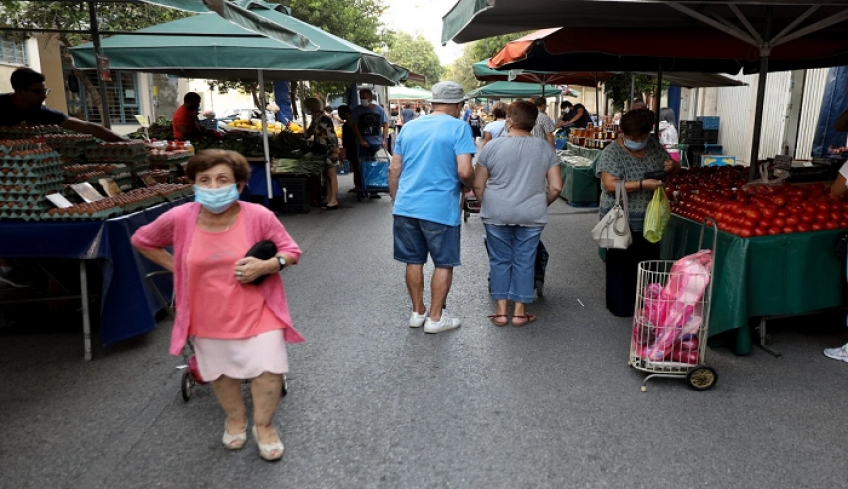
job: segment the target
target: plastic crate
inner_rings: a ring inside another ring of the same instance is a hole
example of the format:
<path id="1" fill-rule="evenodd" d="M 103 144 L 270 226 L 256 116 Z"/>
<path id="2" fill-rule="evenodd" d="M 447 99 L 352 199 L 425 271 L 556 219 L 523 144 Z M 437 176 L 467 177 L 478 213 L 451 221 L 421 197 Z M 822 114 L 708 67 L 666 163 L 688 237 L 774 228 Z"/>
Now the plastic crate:
<path id="1" fill-rule="evenodd" d="M 280 186 L 282 191 L 282 195 L 273 199 L 271 208 L 274 212 L 285 213 L 308 213 L 310 210 L 310 181 L 308 176 L 296 176 L 278 176 L 276 179 Z"/>
<path id="2" fill-rule="evenodd" d="M 695 121 L 680 121 L 680 129 L 681 133 L 684 132 L 699 132 L 705 129 L 703 121 L 697 120 Z"/>
<path id="3" fill-rule="evenodd" d="M 718 144 L 718 140 L 719 132 L 718 130 L 705 130 L 703 133 L 704 144 L 714 144 L 712 145 Z"/>
<path id="4" fill-rule="evenodd" d="M 702 126 L 704 130 L 719 130 L 720 122 L 720 116 L 698 116 L 696 120 L 702 122 Z"/>
<path id="5" fill-rule="evenodd" d="M 723 149 L 723 145 L 717 144 L 704 144 L 704 155 L 724 155 Z"/>

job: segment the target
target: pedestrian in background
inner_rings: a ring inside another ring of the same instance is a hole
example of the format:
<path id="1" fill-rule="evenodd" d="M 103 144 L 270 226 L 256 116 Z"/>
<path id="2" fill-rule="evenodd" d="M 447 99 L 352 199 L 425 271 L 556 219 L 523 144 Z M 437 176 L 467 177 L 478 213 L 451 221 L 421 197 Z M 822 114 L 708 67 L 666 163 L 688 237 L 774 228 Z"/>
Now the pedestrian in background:
<path id="1" fill-rule="evenodd" d="M 342 146 L 344 149 L 345 156 L 350 165 L 354 183 L 354 188 L 349 191 L 351 193 L 356 193 L 360 191 L 361 187 L 361 175 L 359 163 L 359 147 L 351 119 L 351 108 L 347 105 L 340 105 L 337 110 L 339 116 L 343 122 L 342 127 Z"/>
<path id="2" fill-rule="evenodd" d="M 403 105 L 403 109 L 400 114 L 401 122 L 401 128 L 407 123 L 416 118 L 416 111 L 412 110 L 411 105 L 408 103 Z"/>
<path id="3" fill-rule="evenodd" d="M 481 204 L 481 217 L 486 229 L 486 239 L 490 262 L 491 296 L 496 302 L 496 313 L 488 318 L 497 326 L 505 326 L 508 321 L 508 300 L 514 301 L 512 326 L 520 327 L 534 321 L 536 316 L 526 311 L 526 304 L 533 303 L 536 254 L 542 232 L 548 221 L 547 207 L 559 197 L 563 187 L 559 159 L 554 149 L 546 142 L 530 134 L 536 123 L 538 110 L 531 102 L 518 102 L 510 105 L 507 114 L 508 136 L 495 139 L 483 149 L 477 159 L 475 174 L 474 191 Z"/>
<path id="4" fill-rule="evenodd" d="M 232 450 L 242 449 L 246 443 L 248 422 L 242 394 L 241 380 L 250 379 L 254 410 L 252 434 L 263 460 L 280 460 L 285 449 L 273 423 L 283 385 L 282 375 L 288 372 L 287 343 L 303 342 L 303 337 L 293 328 L 280 271 L 285 266 L 297 263 L 302 252 L 273 213 L 260 205 L 237 201 L 248 179 L 250 168 L 244 157 L 234 151 L 208 150 L 190 158 L 185 171 L 195 188 L 195 202 L 182 205 L 165 213 L 133 234 L 132 242 L 142 255 L 174 274 L 177 314 L 173 326 L 170 354 L 180 354 L 189 337 L 193 337 L 196 360 L 202 379 L 211 382 L 216 396 L 226 414 L 225 429 L 222 440 L 225 447 Z M 266 260 L 245 256 L 254 245 L 263 240 L 270 240 L 276 247 L 276 256 Z M 261 284 L 254 286 L 253 281 L 265 277 Z M 173 256 L 165 248 L 174 246 Z"/>
<path id="5" fill-rule="evenodd" d="M 373 92 L 366 88 L 359 91 L 360 105 L 352 109 L 351 120 L 356 136 L 358 144 L 359 161 L 373 161 L 377 152 L 381 149 L 388 151 L 389 121 L 385 110 L 373 102 Z M 378 193 L 374 192 L 369 195 L 370 198 L 382 198 Z"/>
<path id="6" fill-rule="evenodd" d="M 482 147 L 484 148 L 491 141 L 496 138 L 506 135 L 505 123 L 507 106 L 501 102 L 497 102 L 492 109 L 492 113 L 494 120 L 486 125 L 483 130 L 483 140 Z"/>
<path id="7" fill-rule="evenodd" d="M 547 140 L 551 147 L 555 147 L 555 141 L 553 133 L 555 129 L 555 125 L 552 119 L 546 114 L 547 106 L 547 100 L 543 97 L 538 97 L 534 99 L 534 104 L 537 109 L 537 118 L 534 126 L 532 129 L 532 136 Z"/>
<path id="8" fill-rule="evenodd" d="M 415 328 L 423 326 L 426 333 L 437 333 L 459 327 L 462 321 L 452 316 L 443 311 L 452 282 L 453 268 L 460 265 L 460 202 L 463 188 L 470 189 L 473 184 L 473 171 L 472 160 L 475 150 L 469 124 L 458 119 L 465 101 L 463 88 L 457 82 L 447 81 L 435 84 L 432 88 L 432 113 L 409 122 L 399 136 L 389 170 L 389 186 L 394 205 L 394 258 L 406 264 L 406 283 L 413 307 L 408 326 Z M 435 267 L 431 282 L 431 303 L 428 317 L 424 299 L 424 265 L 430 256 Z"/>
<path id="9" fill-rule="evenodd" d="M 666 147 L 677 146 L 678 142 L 678 133 L 675 126 L 675 114 L 673 110 L 667 107 L 660 110 L 660 124 L 659 122 L 660 140 L 661 144 Z"/>
<path id="10" fill-rule="evenodd" d="M 304 100 L 304 107 L 312 117 L 311 123 L 304 133 L 306 137 L 313 137 L 312 150 L 314 154 L 320 154 L 325 156 L 324 172 L 326 189 L 323 203 L 321 207 L 324 210 L 336 210 L 339 206 L 337 198 L 338 190 L 338 184 L 337 167 L 340 166 L 338 141 L 333 121 L 323 110 L 324 104 L 319 98 L 311 97 Z"/>
<path id="11" fill-rule="evenodd" d="M 475 109 L 469 117 L 468 122 L 471 128 L 472 136 L 476 145 L 478 138 L 482 138 L 482 126 L 483 124 L 482 119 Z"/>

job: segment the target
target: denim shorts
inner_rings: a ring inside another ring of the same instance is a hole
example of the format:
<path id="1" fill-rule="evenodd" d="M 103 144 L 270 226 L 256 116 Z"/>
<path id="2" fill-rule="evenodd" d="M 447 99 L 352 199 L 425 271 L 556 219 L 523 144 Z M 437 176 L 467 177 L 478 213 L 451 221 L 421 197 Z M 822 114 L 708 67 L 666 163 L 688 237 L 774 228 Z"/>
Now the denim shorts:
<path id="1" fill-rule="evenodd" d="M 426 220 L 401 216 L 394 216 L 394 258 L 403 263 L 415 265 L 422 265 L 427 262 L 428 254 L 437 268 L 452 268 L 460 265 L 460 226 L 450 226 Z"/>

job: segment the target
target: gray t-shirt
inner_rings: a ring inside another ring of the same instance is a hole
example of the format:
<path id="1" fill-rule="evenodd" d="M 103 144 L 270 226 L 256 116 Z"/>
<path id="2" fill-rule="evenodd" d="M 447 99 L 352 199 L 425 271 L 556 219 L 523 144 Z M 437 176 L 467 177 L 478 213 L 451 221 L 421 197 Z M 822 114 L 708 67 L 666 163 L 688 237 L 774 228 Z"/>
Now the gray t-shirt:
<path id="1" fill-rule="evenodd" d="M 547 222 L 546 174 L 551 167 L 559 167 L 560 162 L 553 147 L 545 140 L 529 136 L 505 136 L 494 139 L 486 145 L 478 156 L 477 164 L 487 168 L 489 175 L 481 209 L 481 217 L 484 223 L 502 225 L 544 226 Z"/>

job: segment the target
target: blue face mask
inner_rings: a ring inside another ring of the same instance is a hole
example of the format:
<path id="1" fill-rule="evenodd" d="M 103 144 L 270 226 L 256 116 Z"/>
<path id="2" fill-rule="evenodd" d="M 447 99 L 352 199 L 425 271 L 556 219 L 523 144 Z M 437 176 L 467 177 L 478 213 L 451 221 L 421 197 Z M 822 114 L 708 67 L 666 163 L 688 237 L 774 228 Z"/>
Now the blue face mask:
<path id="1" fill-rule="evenodd" d="M 648 141 L 646 140 L 642 142 L 638 142 L 634 141 L 624 138 L 624 144 L 626 148 L 632 151 L 639 151 L 644 149 L 647 147 Z"/>
<path id="2" fill-rule="evenodd" d="M 195 202 L 199 203 L 209 211 L 215 214 L 220 214 L 227 210 L 239 197 L 238 189 L 236 183 L 231 185 L 215 189 L 207 189 L 194 184 L 195 198 Z"/>

